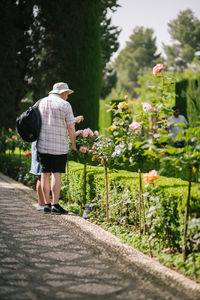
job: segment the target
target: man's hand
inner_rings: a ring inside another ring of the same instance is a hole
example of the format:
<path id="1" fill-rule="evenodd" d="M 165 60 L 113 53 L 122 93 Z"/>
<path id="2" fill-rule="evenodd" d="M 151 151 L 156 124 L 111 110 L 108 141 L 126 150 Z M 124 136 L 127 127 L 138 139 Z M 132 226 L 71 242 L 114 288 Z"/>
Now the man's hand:
<path id="1" fill-rule="evenodd" d="M 84 120 L 84 118 L 81 114 L 80 116 L 75 117 L 75 123 L 79 123 Z"/>
<path id="2" fill-rule="evenodd" d="M 72 155 L 76 153 L 77 149 L 76 147 L 71 147 L 71 153 Z"/>

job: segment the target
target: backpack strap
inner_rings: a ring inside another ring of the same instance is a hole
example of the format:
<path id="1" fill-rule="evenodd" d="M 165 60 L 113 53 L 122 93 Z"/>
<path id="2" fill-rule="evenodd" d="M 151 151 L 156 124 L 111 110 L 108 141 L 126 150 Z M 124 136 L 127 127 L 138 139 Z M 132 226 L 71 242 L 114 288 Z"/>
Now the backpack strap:
<path id="1" fill-rule="evenodd" d="M 34 107 L 38 107 L 40 102 L 42 99 L 40 99 L 32 106 Z"/>

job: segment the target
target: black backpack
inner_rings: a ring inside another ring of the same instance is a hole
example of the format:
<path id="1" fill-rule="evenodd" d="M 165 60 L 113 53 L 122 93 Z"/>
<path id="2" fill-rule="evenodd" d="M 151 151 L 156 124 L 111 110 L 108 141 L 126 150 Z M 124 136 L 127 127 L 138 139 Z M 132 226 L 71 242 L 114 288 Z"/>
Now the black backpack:
<path id="1" fill-rule="evenodd" d="M 31 107 L 29 107 L 29 109 L 21 114 L 16 120 L 16 122 L 17 130 L 22 139 L 27 142 L 32 142 L 38 139 L 40 133 L 41 125 L 41 117 L 40 112 L 38 107 L 41 100 L 39 100 Z"/>

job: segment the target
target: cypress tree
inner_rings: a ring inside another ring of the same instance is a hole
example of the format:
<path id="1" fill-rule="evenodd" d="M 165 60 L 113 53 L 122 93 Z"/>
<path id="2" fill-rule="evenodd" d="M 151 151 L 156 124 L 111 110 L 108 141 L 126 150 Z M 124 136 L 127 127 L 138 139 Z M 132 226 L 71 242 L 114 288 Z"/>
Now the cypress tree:
<path id="1" fill-rule="evenodd" d="M 199 78 L 189 80 L 189 82 L 187 90 L 187 115 L 190 126 L 193 127 L 197 126 L 197 122 L 200 121 L 200 100 L 199 102 L 200 96 L 200 77 L 197 77 Z"/>
<path id="2" fill-rule="evenodd" d="M 176 107 L 177 105 L 180 109 L 180 113 L 184 115 L 187 119 L 187 94 L 188 80 L 186 79 L 181 81 L 180 81 L 176 83 L 175 89 L 176 99 Z"/>
<path id="3" fill-rule="evenodd" d="M 0 103 L 1 107 L 0 112 L 0 126 L 6 128 L 10 127 L 14 128 L 17 113 L 20 100 L 25 94 L 27 83 L 27 68 L 28 62 L 31 56 L 30 37 L 29 31 L 32 20 L 32 8 L 31 3 L 34 1 L 28 0 L 20 0 L 16 1 L 12 0 L 2 0 L 0 3 L 0 10 L 1 14 L 0 25 L 1 30 L 0 35 L 1 40 L 0 47 L 0 87 L 1 85 Z"/>
<path id="4" fill-rule="evenodd" d="M 199 77 L 195 79 L 186 79 L 176 83 L 176 104 L 180 109 L 181 114 L 185 116 L 188 121 L 190 126 L 193 127 L 197 126 L 197 122 L 199 122 L 200 120 L 200 101 L 199 103 L 200 95 L 200 77 Z"/>
<path id="5" fill-rule="evenodd" d="M 118 6 L 119 8 L 120 6 L 117 2 L 119 1 L 117 0 L 102 0 L 102 4 L 101 21 L 101 37 L 102 59 L 102 83 L 101 98 L 105 99 L 110 93 L 113 87 L 114 88 L 115 87 L 117 80 L 117 74 L 112 64 L 108 64 L 113 54 L 114 53 L 118 50 L 119 46 L 118 37 L 121 30 L 116 26 L 113 25 L 111 16 L 107 13 L 111 10 L 113 14 L 116 10 Z"/>
<path id="6" fill-rule="evenodd" d="M 3 127 L 7 128 L 12 126 L 12 120 L 14 112 L 15 100 L 15 94 L 12 85 L 15 81 L 15 66 L 12 66 L 13 62 L 15 64 L 15 61 L 13 60 L 15 52 L 15 42 L 13 39 L 14 33 L 15 35 L 15 30 L 13 26 L 13 17 L 15 13 L 15 9 L 14 5 L 12 5 L 10 1 L 5 0 L 0 2 L 0 13 L 1 11 L 0 26 L 1 30 L 0 33 L 0 37 L 1 41 L 0 46 L 0 62 L 1 60 L 0 69 L 0 84 L 1 88 L 0 99 L 0 107 L 1 105 L 0 114 L 0 124 L 1 128 Z"/>
<path id="7" fill-rule="evenodd" d="M 34 95 L 34 101 L 46 95 L 52 87 L 55 82 L 63 81 L 68 83 L 70 88 L 74 90 L 74 94 L 69 97 L 75 115 L 84 115 L 85 120 L 81 126 L 93 129 L 98 129 L 99 98 L 101 89 L 101 79 L 102 69 L 101 67 L 100 24 L 101 0 L 77 0 L 73 1 L 69 0 L 54 0 L 48 1 L 44 0 L 40 0 L 37 7 L 36 18 L 33 28 L 33 39 L 35 43 L 36 54 L 33 61 L 33 79 L 32 84 Z M 38 46 L 36 42 L 39 41 Z"/>

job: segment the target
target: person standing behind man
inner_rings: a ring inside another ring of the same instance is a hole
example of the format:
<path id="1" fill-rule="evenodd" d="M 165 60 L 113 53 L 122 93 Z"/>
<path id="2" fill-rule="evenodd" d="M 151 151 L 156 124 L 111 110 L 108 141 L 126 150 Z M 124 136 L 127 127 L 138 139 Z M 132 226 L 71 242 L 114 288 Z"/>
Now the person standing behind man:
<path id="1" fill-rule="evenodd" d="M 183 115 L 180 115 L 180 109 L 176 106 L 175 106 L 172 108 L 174 112 L 173 115 L 168 118 L 167 123 L 170 134 L 171 132 L 172 134 L 171 140 L 175 139 L 179 132 L 184 129 L 184 128 L 185 127 L 180 124 L 183 123 L 188 127 L 189 124 L 188 123 L 186 119 Z M 175 142 L 175 147 L 184 147 L 185 143 L 186 142 L 182 139 L 179 140 Z M 181 125 L 178 125 L 179 124 Z"/>
<path id="2" fill-rule="evenodd" d="M 37 146 L 38 150 L 39 161 L 41 165 L 41 185 L 45 202 L 44 213 L 59 214 L 66 214 L 69 212 L 61 207 L 58 202 L 59 200 L 61 185 L 61 173 L 65 173 L 65 169 L 66 165 L 68 148 L 68 135 L 71 141 L 71 152 L 76 152 L 76 143 L 74 122 L 75 121 L 72 109 L 70 104 L 67 100 L 69 94 L 73 93 L 73 90 L 69 89 L 67 83 L 60 82 L 53 85 L 53 90 L 49 92 L 49 96 L 42 99 L 39 104 L 39 109 L 41 116 L 42 124 Z M 52 205 L 50 202 L 50 177 L 52 174 Z"/>
<path id="3" fill-rule="evenodd" d="M 37 141 L 33 141 L 35 142 L 32 142 L 32 152 L 31 150 L 32 155 L 31 160 L 31 166 L 30 173 L 36 176 L 37 176 L 36 190 L 38 198 L 38 202 L 37 209 L 39 211 L 43 211 L 44 209 L 45 201 L 44 203 L 44 198 L 41 186 L 41 169 L 40 164 L 38 160 L 37 149 Z"/>

